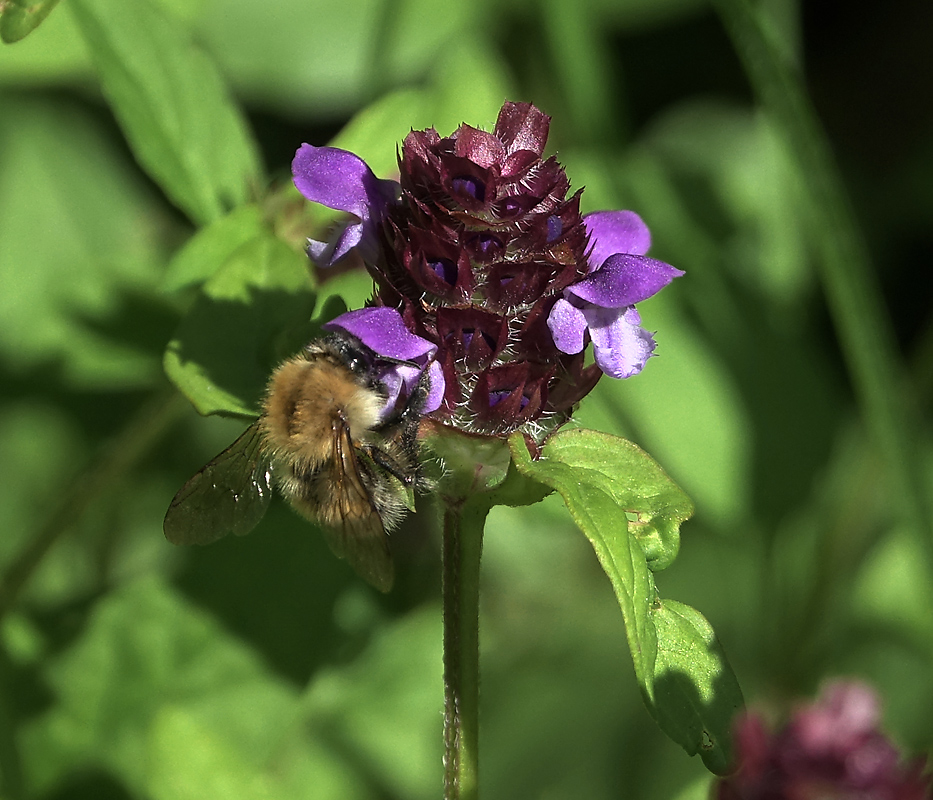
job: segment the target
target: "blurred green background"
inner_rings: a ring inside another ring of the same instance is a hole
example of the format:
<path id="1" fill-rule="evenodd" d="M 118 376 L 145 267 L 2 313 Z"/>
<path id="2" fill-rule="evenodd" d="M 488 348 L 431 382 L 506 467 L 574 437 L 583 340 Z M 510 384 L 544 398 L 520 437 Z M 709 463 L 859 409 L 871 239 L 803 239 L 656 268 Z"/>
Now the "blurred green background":
<path id="1" fill-rule="evenodd" d="M 428 0 L 283 0 L 266 7 L 241 0 L 148 0 L 182 42 L 189 38 L 213 61 L 246 115 L 266 172 L 252 188 L 259 199 L 271 185 L 287 203 L 290 158 L 301 141 L 322 145 L 337 135 L 385 175 L 409 127 L 492 126 L 503 99 L 531 101 L 553 116 L 550 145 L 584 195 L 584 209 L 633 208 L 654 232 L 654 254 L 688 273 L 641 309 L 659 355 L 632 381 L 603 380 L 578 413 L 579 424 L 628 436 L 649 451 L 694 499 L 698 513 L 684 526 L 680 558 L 657 578 L 662 594 L 691 604 L 713 622 L 749 701 L 778 709 L 835 676 L 861 676 L 882 692 L 888 729 L 910 751 L 933 747 L 933 543 L 924 503 L 929 493 L 933 259 L 933 7 L 921 0 L 868 4 L 771 0 L 762 5 L 777 53 L 801 68 L 854 210 L 856 239 L 821 216 L 817 180 L 779 113 L 745 70 L 720 15 L 702 0 L 518 0 L 444 3 Z M 202 220 L 167 199 L 150 168 L 141 169 L 103 93 L 84 37 L 66 0 L 28 37 L 0 51 L 0 799 L 248 798 L 434 799 L 441 782 L 441 646 L 438 536 L 428 512 L 413 517 L 393 540 L 400 576 L 392 595 L 379 596 L 331 556 L 320 536 L 279 501 L 253 535 L 191 550 L 174 549 L 162 538 L 161 517 L 178 487 L 240 432 L 243 423 L 197 416 L 162 376 L 162 353 L 194 295 L 165 288 L 168 265 Z M 588 544 L 553 497 L 535 507 L 494 511 L 486 536 L 482 629 L 482 788 L 485 799 L 665 798 L 702 796 L 706 771 L 661 734 L 640 702 L 616 600 Z M 852 305 L 826 275 L 840 237 L 856 246 L 851 277 L 869 306 Z M 351 306 L 366 293 L 347 278 Z M 871 375 L 871 356 L 890 370 Z"/>

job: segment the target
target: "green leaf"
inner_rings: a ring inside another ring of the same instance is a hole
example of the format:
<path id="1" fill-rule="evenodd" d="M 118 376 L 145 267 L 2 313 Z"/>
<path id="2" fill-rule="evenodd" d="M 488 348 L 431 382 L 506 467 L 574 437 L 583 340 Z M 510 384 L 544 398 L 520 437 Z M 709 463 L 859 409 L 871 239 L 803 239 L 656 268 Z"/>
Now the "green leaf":
<path id="1" fill-rule="evenodd" d="M 274 108 L 293 118 L 305 114 L 333 120 L 348 116 L 371 96 L 370 65 L 383 46 L 377 43 L 386 32 L 386 0 L 366 0 L 350 3 L 335 3 L 331 0 L 277 0 L 274 13 L 256 13 L 260 7 L 245 0 L 226 0 L 222 3 L 204 2 L 197 18 L 197 40 L 203 42 L 241 95 L 259 99 L 265 108 Z M 380 77 L 386 73 L 380 64 Z"/>
<path id="2" fill-rule="evenodd" d="M 628 531 L 641 545 L 649 568 L 656 573 L 673 563 L 679 549 L 679 526 L 693 514 L 693 503 L 651 457 L 630 441 L 611 435 L 589 430 L 564 431 L 549 440 L 543 451 L 547 461 L 558 459 L 594 489 L 602 492 L 628 516 Z M 618 509 L 611 520 L 615 524 L 619 519 Z"/>
<path id="3" fill-rule="evenodd" d="M 284 723 L 290 719 L 297 698 L 294 689 L 268 671 L 256 654 L 227 633 L 208 615 L 185 602 L 173 589 L 156 581 L 143 581 L 109 594 L 95 610 L 78 642 L 55 660 L 47 675 L 58 702 L 26 729 L 23 745 L 27 771 L 37 783 L 37 787 L 90 760 L 102 763 L 131 786 L 142 789 L 150 768 L 146 758 L 151 734 L 165 710 L 177 706 L 190 709 L 240 755 L 250 754 L 253 764 L 269 754 Z"/>
<path id="4" fill-rule="evenodd" d="M 264 224 L 261 210 L 256 204 L 249 204 L 238 208 L 201 229 L 179 250 L 170 263 L 164 277 L 163 289 L 170 292 L 206 281 L 227 261 L 231 258 L 238 248 L 250 241 L 261 238 L 269 232 Z"/>
<path id="5" fill-rule="evenodd" d="M 0 40 L 8 44 L 21 40 L 34 30 L 48 15 L 60 0 L 8 0 L 0 12 Z"/>
<path id="6" fill-rule="evenodd" d="M 922 543 L 905 529 L 892 531 L 872 548 L 859 572 L 850 603 L 854 615 L 866 625 L 874 624 L 890 637 L 900 636 L 912 644 L 921 652 L 933 653 L 933 619 L 929 612 L 933 605 L 933 576 L 925 569 Z"/>
<path id="7" fill-rule="evenodd" d="M 330 145 L 349 150 L 356 154 L 367 163 L 376 175 L 385 177 L 397 170 L 397 146 L 420 120 L 424 120 L 427 97 L 423 89 L 402 89 L 385 95 L 355 115 L 332 141 Z"/>
<path id="8" fill-rule="evenodd" d="M 687 605 L 671 600 L 663 600 L 653 609 L 652 618 L 658 637 L 658 657 L 654 668 L 655 714 L 662 728 L 691 754 L 699 751 L 709 769 L 718 774 L 726 773 L 731 764 L 730 728 L 733 716 L 744 705 L 741 690 L 710 624 L 699 612 Z"/>
<path id="9" fill-rule="evenodd" d="M 538 460 L 533 461 L 521 436 L 510 438 L 511 453 L 518 471 L 555 489 L 562 496 L 576 524 L 589 539 L 613 587 L 623 615 L 635 670 L 646 704 L 663 730 L 690 754 L 699 752 L 708 768 L 719 772 L 727 768 L 730 719 L 742 702 L 738 685 L 707 622 L 698 613 L 681 604 L 659 600 L 652 572 L 671 564 L 679 546 L 679 526 L 694 510 L 688 498 L 647 454 L 626 440 L 586 429 L 558 433 L 546 443 Z"/>
<path id="10" fill-rule="evenodd" d="M 484 35 L 460 33 L 442 51 L 444 56 L 431 71 L 434 76 L 430 100 L 425 109 L 424 127 L 434 126 L 442 136 L 447 135 L 464 122 L 488 130 L 492 130 L 504 99 L 515 97 L 517 91 L 501 51 L 493 46 Z"/>
<path id="11" fill-rule="evenodd" d="M 657 634 L 650 620 L 650 610 L 655 594 L 654 582 L 643 553 L 634 543 L 625 526 L 619 526 L 620 506 L 607 488 L 610 479 L 597 469 L 588 469 L 583 462 L 575 464 L 573 458 L 561 453 L 563 439 L 570 436 L 585 448 L 588 441 L 592 440 L 596 451 L 608 452 L 611 441 L 622 442 L 626 441 L 590 431 L 573 431 L 555 435 L 545 447 L 539 460 L 533 462 L 522 437 L 514 435 L 510 440 L 512 456 L 519 471 L 555 489 L 563 498 L 575 522 L 590 541 L 614 589 L 622 611 L 637 678 L 650 705 L 653 697 L 653 688 L 650 681 L 657 653 Z"/>
<path id="12" fill-rule="evenodd" d="M 316 675 L 303 699 L 302 716 L 314 729 L 327 731 L 382 790 L 380 796 L 424 800 L 436 799 L 441 779 L 442 747 L 442 703 L 443 693 L 441 648 L 442 638 L 440 609 L 435 605 L 428 605 L 382 627 L 365 650 L 351 663 L 341 667 L 329 667 Z"/>
<path id="13" fill-rule="evenodd" d="M 707 774 L 695 779 L 681 790 L 672 800 L 709 800 L 709 798 L 714 796 L 713 792 L 714 790 L 713 781 L 716 780 Z"/>
<path id="14" fill-rule="evenodd" d="M 372 277 L 363 269 L 352 269 L 323 281 L 318 290 L 318 302 L 314 314 L 328 320 L 348 309 L 355 309 L 363 307 L 374 294 L 374 285 Z M 337 310 L 337 303 L 342 304 L 343 308 Z M 333 313 L 328 312 L 329 306 Z"/>
<path id="15" fill-rule="evenodd" d="M 95 61 L 105 93 L 138 161 L 160 185 L 168 196 L 196 222 L 202 224 L 219 217 L 228 209 L 246 201 L 250 185 L 260 174 L 257 154 L 244 119 L 229 94 L 215 66 L 160 9 L 147 0 L 128 3 L 117 0 L 75 0 L 70 5 Z"/>
<path id="16" fill-rule="evenodd" d="M 471 36 L 466 38 L 458 37 L 456 45 L 445 49 L 445 56 L 432 67 L 433 82 L 424 89 L 401 89 L 386 94 L 356 114 L 334 139 L 331 144 L 351 151 L 362 157 L 377 175 L 387 177 L 397 172 L 397 145 L 414 129 L 433 127 L 442 135 L 448 135 L 464 122 L 490 129 L 494 126 L 503 99 L 512 93 L 510 83 L 505 77 L 507 70 L 496 52 L 480 38 Z"/>
<path id="17" fill-rule="evenodd" d="M 200 413 L 256 417 L 261 396 L 270 373 L 276 364 L 299 349 L 311 336 L 310 318 L 315 304 L 305 258 L 274 237 L 271 232 L 242 244 L 207 282 L 167 348 L 164 364 L 168 376 L 189 399 Z"/>
<path id="18" fill-rule="evenodd" d="M 0 358 L 15 371 L 60 365 L 63 380 L 86 387 L 151 386 L 159 372 L 158 359 L 136 347 L 134 337 L 103 336 L 99 333 L 133 305 L 137 329 L 144 337 L 153 321 L 133 298 L 145 299 L 159 280 L 163 255 L 157 232 L 175 232 L 166 210 L 128 158 L 114 151 L 112 132 L 86 108 L 62 98 L 45 97 L 42 92 L 5 93 L 0 100 L 0 286 Z M 1 52 L 0 62 L 19 47 L 32 47 L 33 38 Z M 62 12 L 49 22 L 50 27 L 69 17 Z"/>
<path id="19" fill-rule="evenodd" d="M 152 726 L 152 734 L 147 746 L 151 767 L 147 780 L 148 794 L 157 800 L 198 800 L 205 797 L 221 797 L 233 800 L 271 800 L 276 796 L 266 775 L 244 759 L 242 753 L 225 741 L 221 731 L 211 730 L 200 724 L 196 717 L 181 707 L 168 706 L 159 710 Z"/>
<path id="20" fill-rule="evenodd" d="M 729 372 L 731 365 L 713 350 L 670 296 L 662 293 L 638 306 L 647 329 L 658 331 L 658 356 L 652 359 L 636 381 L 601 381 L 582 406 L 576 420 L 584 426 L 626 435 L 626 430 L 619 430 L 620 418 L 630 422 L 647 448 L 673 473 L 697 504 L 706 519 L 737 521 L 747 514 L 753 470 L 752 422 L 745 402 Z M 677 284 L 667 290 L 678 290 Z"/>
<path id="21" fill-rule="evenodd" d="M 30 796 L 44 796 L 71 774 L 101 767 L 125 785 L 131 796 L 167 800 L 225 797 L 241 800 L 322 800 L 335 797 L 357 800 L 370 797 L 344 761 L 321 737 L 295 723 L 300 697 L 293 686 L 269 670 L 258 655 L 206 613 L 187 602 L 173 588 L 153 579 L 118 588 L 98 603 L 75 645 L 57 655 L 43 678 L 54 692 L 56 703 L 30 721 L 19 740 Z"/>
<path id="22" fill-rule="evenodd" d="M 373 795 L 329 747 L 295 731 L 282 743 L 280 730 L 270 735 L 268 741 L 285 750 L 275 754 L 269 765 L 256 763 L 253 753 L 244 752 L 230 737 L 229 732 L 195 708 L 178 704 L 162 707 L 154 720 L 147 745 L 148 771 L 144 796 L 157 800 L 202 800 L 207 797 L 228 800 L 368 800 Z M 243 713 L 252 710 L 241 704 Z"/>

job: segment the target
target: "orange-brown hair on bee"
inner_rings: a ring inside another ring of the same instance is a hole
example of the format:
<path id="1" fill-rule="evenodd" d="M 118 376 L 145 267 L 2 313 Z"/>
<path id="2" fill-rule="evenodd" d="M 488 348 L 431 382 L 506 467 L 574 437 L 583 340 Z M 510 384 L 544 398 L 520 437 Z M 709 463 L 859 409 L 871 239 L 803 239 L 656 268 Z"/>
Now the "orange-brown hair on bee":
<path id="1" fill-rule="evenodd" d="M 418 429 L 429 386 L 426 371 L 401 409 L 386 412 L 387 394 L 374 375 L 375 354 L 347 333 L 336 333 L 310 344 L 298 355 L 283 362 L 272 375 L 264 397 L 261 417 L 235 443 L 200 471 L 175 495 L 164 524 L 166 535 L 172 542 L 206 544 L 230 533 L 243 534 L 254 528 L 266 510 L 271 483 L 306 518 L 320 525 L 332 550 L 375 587 L 387 592 L 395 575 L 386 536 L 412 507 L 412 491 L 427 488 L 420 470 Z"/>

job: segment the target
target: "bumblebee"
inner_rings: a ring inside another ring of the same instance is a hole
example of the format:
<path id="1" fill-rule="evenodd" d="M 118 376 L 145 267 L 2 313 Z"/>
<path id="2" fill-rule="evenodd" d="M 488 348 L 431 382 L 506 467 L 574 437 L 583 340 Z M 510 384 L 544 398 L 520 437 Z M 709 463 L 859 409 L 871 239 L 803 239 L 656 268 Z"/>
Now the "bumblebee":
<path id="1" fill-rule="evenodd" d="M 374 376 L 375 354 L 352 335 L 340 331 L 308 345 L 300 354 L 283 362 L 272 375 L 264 397 L 261 416 L 236 441 L 189 480 L 172 500 L 163 524 L 166 539 L 176 544 L 208 544 L 230 533 L 243 536 L 259 524 L 268 506 L 273 485 L 303 517 L 320 526 L 334 554 L 347 560 L 362 578 L 384 592 L 390 590 L 394 575 L 387 535 L 413 507 L 413 491 L 427 488 L 420 469 L 418 428 L 429 388 L 426 369 L 402 408 L 384 417 L 387 393 Z"/>

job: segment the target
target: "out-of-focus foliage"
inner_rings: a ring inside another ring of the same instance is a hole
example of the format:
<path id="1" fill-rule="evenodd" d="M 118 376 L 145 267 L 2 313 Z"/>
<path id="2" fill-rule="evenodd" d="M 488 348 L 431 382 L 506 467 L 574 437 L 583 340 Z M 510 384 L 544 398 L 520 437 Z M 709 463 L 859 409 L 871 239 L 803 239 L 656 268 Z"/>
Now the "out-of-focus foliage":
<path id="1" fill-rule="evenodd" d="M 380 175 L 392 173 L 396 144 L 411 127 L 491 126 L 503 98 L 532 101 L 553 116 L 552 143 L 576 188 L 585 185 L 584 209 L 633 208 L 650 224 L 656 255 L 688 273 L 641 310 L 658 341 L 658 357 L 633 381 L 602 381 L 577 414 L 579 425 L 629 437 L 650 452 L 695 502 L 697 516 L 683 525 L 679 560 L 656 578 L 660 593 L 700 609 L 713 624 L 749 700 L 778 705 L 836 675 L 858 675 L 880 689 L 889 730 L 910 750 L 933 745 L 933 576 L 929 543 L 902 517 L 873 421 L 856 399 L 818 264 L 825 236 L 803 211 L 810 184 L 779 124 L 757 101 L 718 16 L 697 0 L 516 0 L 488 3 L 292 0 L 263 6 L 241 0 L 73 0 L 60 4 L 22 41 L 0 47 L 0 451 L 0 798 L 434 798 L 440 786 L 441 671 L 437 535 L 429 506 L 392 537 L 400 572 L 394 593 L 378 597 L 332 556 L 320 536 L 276 500 L 264 523 L 248 537 L 193 550 L 174 550 L 161 535 L 161 515 L 184 479 L 236 438 L 243 424 L 199 416 L 174 397 L 162 373 L 163 351 L 193 324 L 210 326 L 219 303 L 246 308 L 257 291 L 288 332 L 249 313 L 215 342 L 244 349 L 243 387 L 206 375 L 249 408 L 253 369 L 290 345 L 294 319 L 316 317 L 339 293 L 352 308 L 367 298 L 366 282 L 347 272 L 287 308 L 273 301 L 276 289 L 294 290 L 302 238 L 329 219 L 288 189 L 289 162 L 300 142 L 339 144 L 363 155 Z M 495 509 L 485 541 L 482 635 L 482 790 L 485 798 L 702 797 L 705 769 L 662 735 L 641 703 L 613 590 L 557 497 L 532 507 Z M 782 52 L 801 63 L 874 261 L 880 303 L 893 323 L 910 384 L 883 388 L 909 395 L 923 417 L 909 423 L 928 496 L 933 345 L 929 259 L 933 251 L 933 132 L 929 16 L 923 4 L 904 1 L 867 10 L 835 9 L 829 24 L 815 4 L 767 3 Z M 160 94 L 161 78 L 177 69 L 200 77 L 181 98 Z M 124 46 L 140 52 L 133 74 L 115 72 L 106 55 Z M 172 150 L 190 141 L 191 161 L 164 161 L 152 125 Z M 126 5 L 151 21 L 113 39 Z M 23 3 L 7 3 L 0 24 L 5 34 Z M 270 269 L 244 282 L 242 266 L 254 260 Z M 198 302 L 207 316 L 185 316 Z M 218 149 L 202 149 L 206 130 Z"/>

